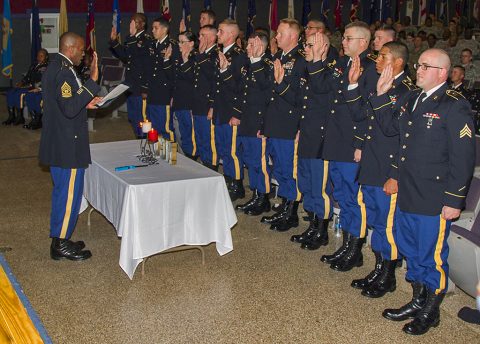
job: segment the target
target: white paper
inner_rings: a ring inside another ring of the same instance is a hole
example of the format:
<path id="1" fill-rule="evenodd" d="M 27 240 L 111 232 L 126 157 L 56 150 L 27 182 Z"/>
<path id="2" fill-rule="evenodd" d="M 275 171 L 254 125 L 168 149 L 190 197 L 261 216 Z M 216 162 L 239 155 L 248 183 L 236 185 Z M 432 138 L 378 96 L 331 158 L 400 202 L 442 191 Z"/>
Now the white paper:
<path id="1" fill-rule="evenodd" d="M 107 103 L 113 100 L 119 96 L 127 90 L 130 87 L 124 84 L 119 84 L 104 97 L 100 102 L 96 104 L 96 107 L 101 107 Z"/>

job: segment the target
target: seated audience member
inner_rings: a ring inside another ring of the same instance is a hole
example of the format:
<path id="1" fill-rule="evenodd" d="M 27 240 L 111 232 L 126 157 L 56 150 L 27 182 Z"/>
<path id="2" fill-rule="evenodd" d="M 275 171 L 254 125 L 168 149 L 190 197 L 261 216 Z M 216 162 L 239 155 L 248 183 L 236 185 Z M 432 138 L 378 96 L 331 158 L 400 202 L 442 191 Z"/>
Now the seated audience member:
<path id="1" fill-rule="evenodd" d="M 465 79 L 464 83 L 466 88 L 469 89 L 473 89 L 474 87 L 475 82 L 478 81 L 479 75 L 479 74 L 476 67 L 472 62 L 473 58 L 471 49 L 466 48 L 461 51 L 460 60 L 461 64 L 465 71 Z"/>
<path id="2" fill-rule="evenodd" d="M 450 82 L 451 80 L 450 86 L 449 84 L 450 89 L 454 90 L 460 93 L 468 100 L 469 93 L 467 88 L 466 88 L 464 83 L 465 73 L 465 68 L 459 65 L 455 65 L 452 69 L 450 75 Z"/>

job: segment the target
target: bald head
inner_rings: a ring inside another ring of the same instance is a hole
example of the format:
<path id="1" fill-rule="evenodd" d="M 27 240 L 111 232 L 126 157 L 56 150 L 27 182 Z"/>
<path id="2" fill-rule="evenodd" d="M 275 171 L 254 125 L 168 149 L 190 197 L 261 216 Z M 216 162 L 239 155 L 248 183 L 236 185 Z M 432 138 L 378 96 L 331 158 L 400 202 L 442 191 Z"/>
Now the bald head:
<path id="1" fill-rule="evenodd" d="M 421 54 L 418 61 L 417 78 L 417 85 L 425 91 L 427 91 L 441 84 L 447 80 L 451 63 L 448 54 L 444 50 L 435 48 L 427 50 Z"/>
<path id="2" fill-rule="evenodd" d="M 83 58 L 84 54 L 85 43 L 83 38 L 77 34 L 72 32 L 65 32 L 60 38 L 60 47 L 59 52 L 71 60 L 74 65 L 79 65 Z"/>
<path id="3" fill-rule="evenodd" d="M 82 37 L 75 33 L 71 32 L 67 32 L 63 34 L 62 34 L 60 38 L 60 52 L 65 55 L 66 50 L 70 47 L 74 46 L 79 39 L 83 39 Z"/>

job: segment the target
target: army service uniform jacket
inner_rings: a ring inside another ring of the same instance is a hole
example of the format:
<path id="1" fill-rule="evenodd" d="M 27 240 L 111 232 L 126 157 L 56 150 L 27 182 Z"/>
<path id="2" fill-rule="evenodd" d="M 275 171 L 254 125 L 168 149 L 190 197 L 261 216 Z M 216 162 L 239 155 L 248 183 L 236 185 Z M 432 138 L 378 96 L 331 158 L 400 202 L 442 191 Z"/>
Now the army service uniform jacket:
<path id="1" fill-rule="evenodd" d="M 418 101 L 417 106 L 412 110 L 419 97 L 419 91 L 411 93 L 404 104 L 398 104 L 396 113 L 392 115 L 390 108 L 391 100 L 388 94 L 371 97 L 371 103 L 377 119 L 385 132 L 398 133 L 400 137 L 400 143 L 398 167 L 399 178 L 398 205 L 402 211 L 417 214 L 435 216 L 441 213 L 443 206 L 447 206 L 461 210 L 465 204 L 465 200 L 473 173 L 475 160 L 475 136 L 473 130 L 473 122 L 469 102 L 459 93 L 448 89 L 445 83 L 422 102 Z M 391 120 L 391 116 L 398 116 L 398 120 Z"/>
<path id="2" fill-rule="evenodd" d="M 195 56 L 198 52 L 194 50 L 190 54 L 187 62 L 183 63 L 181 55 L 175 66 L 175 80 L 173 94 L 173 104 L 172 106 L 174 110 L 192 110 L 193 103 L 193 99 L 192 95 L 194 91 L 194 72 Z"/>
<path id="3" fill-rule="evenodd" d="M 194 60 L 194 78 L 193 83 L 194 87 L 193 98 L 192 111 L 194 115 L 202 115 L 206 116 L 210 107 L 210 93 L 214 87 L 215 78 L 214 78 L 218 54 L 217 53 L 217 46 L 213 46 L 210 50 L 195 55 Z"/>
<path id="4" fill-rule="evenodd" d="M 101 87 L 90 78 L 83 86 L 70 61 L 61 54 L 57 59 L 51 62 L 42 79 L 43 91 L 43 126 L 41 135 L 39 155 L 40 162 L 45 165 L 66 168 L 86 168 L 91 161 L 90 154 L 86 107 Z"/>

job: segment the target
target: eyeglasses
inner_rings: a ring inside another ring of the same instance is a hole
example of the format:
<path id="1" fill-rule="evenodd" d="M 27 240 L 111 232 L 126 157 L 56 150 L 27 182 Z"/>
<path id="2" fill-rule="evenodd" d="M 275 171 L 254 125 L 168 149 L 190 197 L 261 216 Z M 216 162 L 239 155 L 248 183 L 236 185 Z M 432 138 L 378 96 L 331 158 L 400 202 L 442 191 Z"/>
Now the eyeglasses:
<path id="1" fill-rule="evenodd" d="M 185 44 L 191 42 L 189 41 L 178 41 L 179 44 Z"/>
<path id="2" fill-rule="evenodd" d="M 303 43 L 303 47 L 306 49 L 307 48 L 312 48 L 314 45 L 314 43 Z"/>
<path id="3" fill-rule="evenodd" d="M 366 39 L 362 37 L 356 37 L 342 36 L 342 41 L 345 40 L 348 42 L 349 42 L 356 39 Z"/>
<path id="4" fill-rule="evenodd" d="M 421 64 L 415 63 L 413 66 L 415 70 L 418 70 L 420 68 L 425 71 L 429 68 L 442 69 L 444 69 L 444 67 L 433 66 L 425 64 Z"/>
<path id="5" fill-rule="evenodd" d="M 321 27 L 311 26 L 305 26 L 304 29 L 306 30 L 317 29 L 321 29 Z"/>

